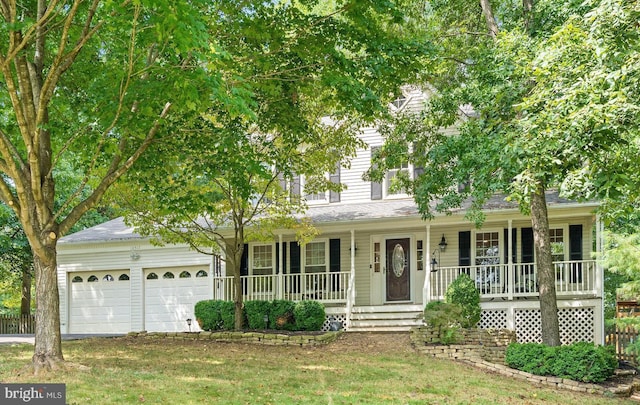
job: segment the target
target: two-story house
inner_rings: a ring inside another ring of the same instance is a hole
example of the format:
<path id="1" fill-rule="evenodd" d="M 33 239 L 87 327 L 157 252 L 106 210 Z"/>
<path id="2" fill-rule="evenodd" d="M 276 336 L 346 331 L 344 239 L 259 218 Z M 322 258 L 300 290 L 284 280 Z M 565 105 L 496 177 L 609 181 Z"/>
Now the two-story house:
<path id="1" fill-rule="evenodd" d="M 340 193 L 306 195 L 310 207 L 305 214 L 321 232 L 316 239 L 302 246 L 295 241 L 294 231 L 282 229 L 273 241 L 246 243 L 241 268 L 244 300 L 261 299 L 317 300 L 325 304 L 329 320 L 341 321 L 347 331 L 374 330 L 404 330 L 421 322 L 419 318 L 426 302 L 443 299 L 447 286 L 462 272 L 471 275 L 481 293 L 482 316 L 480 327 L 516 329 L 520 342 L 540 341 L 540 317 L 531 221 L 501 196 L 496 196 L 485 206 L 486 220 L 480 230 L 464 218 L 464 207 L 451 215 L 440 215 L 429 221 L 422 220 L 411 197 L 391 192 L 389 183 L 395 172 L 388 173 L 383 183 L 365 182 L 361 176 L 370 166 L 372 150 L 384 143 L 376 128 L 363 128 L 362 137 L 368 147 L 358 151 L 349 169 L 332 175 L 347 187 Z M 192 311 L 196 302 L 205 299 L 231 300 L 233 296 L 232 278 L 226 271 L 223 259 L 195 252 L 186 246 L 152 246 L 148 239 L 138 235 L 119 219 L 62 238 L 57 249 L 62 333 L 199 330 Z M 594 213 L 597 203 L 577 203 L 561 199 L 554 193 L 547 194 L 562 342 L 585 341 L 603 342 L 603 271 L 591 255 L 600 249 L 601 226 Z M 392 108 L 416 108 L 423 101 L 421 92 L 409 90 Z M 398 167 L 413 176 L 413 167 Z"/>

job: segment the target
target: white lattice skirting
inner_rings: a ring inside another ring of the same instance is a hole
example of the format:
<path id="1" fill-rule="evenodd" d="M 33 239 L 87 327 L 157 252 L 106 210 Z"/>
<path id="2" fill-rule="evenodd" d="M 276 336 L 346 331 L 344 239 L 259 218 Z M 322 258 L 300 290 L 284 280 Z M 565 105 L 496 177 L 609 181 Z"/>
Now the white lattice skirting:
<path id="1" fill-rule="evenodd" d="M 489 328 L 500 329 L 507 328 L 516 330 L 518 342 L 523 343 L 533 342 L 538 343 L 542 342 L 540 312 L 539 308 L 492 308 L 483 310 L 479 324 L 479 328 Z M 599 343 L 601 323 L 600 306 L 582 306 L 559 308 L 558 312 L 560 331 L 561 344 L 568 344 L 580 341 L 586 341 Z M 508 319 L 511 313 L 512 319 Z"/>

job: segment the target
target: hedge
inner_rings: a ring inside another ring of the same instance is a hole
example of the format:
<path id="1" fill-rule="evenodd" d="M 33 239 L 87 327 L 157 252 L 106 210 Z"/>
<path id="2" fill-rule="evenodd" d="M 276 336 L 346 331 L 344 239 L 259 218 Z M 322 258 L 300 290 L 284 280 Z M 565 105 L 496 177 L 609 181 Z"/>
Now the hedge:
<path id="1" fill-rule="evenodd" d="M 618 364 L 612 346 L 597 346 L 592 343 L 584 342 L 579 342 L 569 345 L 552 347 L 541 344 L 533 343 L 520 344 L 516 343 L 510 344 L 506 351 L 506 364 L 513 368 L 538 375 L 549 375 L 584 382 L 602 382 L 613 375 Z"/>
<path id="2" fill-rule="evenodd" d="M 321 303 L 314 301 L 303 301 L 296 303 L 292 301 L 280 300 L 272 301 L 245 301 L 243 311 L 244 323 L 251 329 L 270 329 L 294 331 L 317 331 L 321 330 L 326 317 L 324 307 Z M 195 316 L 201 329 L 209 331 L 220 330 L 234 330 L 234 303 L 229 301 L 207 300 L 198 302 L 195 307 Z M 268 324 L 265 323 L 265 315 L 267 316 Z"/>

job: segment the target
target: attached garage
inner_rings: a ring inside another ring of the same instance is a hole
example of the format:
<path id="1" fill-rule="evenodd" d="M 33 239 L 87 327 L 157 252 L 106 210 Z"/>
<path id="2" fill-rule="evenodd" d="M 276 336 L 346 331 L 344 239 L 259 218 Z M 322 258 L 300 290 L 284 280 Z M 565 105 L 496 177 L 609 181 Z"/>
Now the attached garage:
<path id="1" fill-rule="evenodd" d="M 188 331 L 187 319 L 192 319 L 191 331 L 200 331 L 198 325 L 195 321 L 194 310 L 195 305 L 198 301 L 211 299 L 210 277 L 206 268 L 202 267 L 191 267 L 187 268 L 174 268 L 146 269 L 144 273 L 145 331 Z"/>
<path id="2" fill-rule="evenodd" d="M 119 270 L 115 271 L 107 271 L 85 272 L 70 274 L 70 288 L 69 333 L 125 333 L 131 330 L 130 281 L 129 270 Z"/>

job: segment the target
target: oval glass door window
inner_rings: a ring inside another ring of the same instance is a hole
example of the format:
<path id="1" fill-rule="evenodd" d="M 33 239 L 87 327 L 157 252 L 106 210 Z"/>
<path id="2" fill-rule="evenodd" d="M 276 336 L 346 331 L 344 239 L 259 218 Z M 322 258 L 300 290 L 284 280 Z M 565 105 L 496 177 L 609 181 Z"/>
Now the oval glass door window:
<path id="1" fill-rule="evenodd" d="M 392 265 L 393 271 L 396 277 L 401 277 L 404 272 L 405 266 L 405 253 L 403 248 L 400 244 L 396 244 L 393 250 L 392 259 Z"/>

